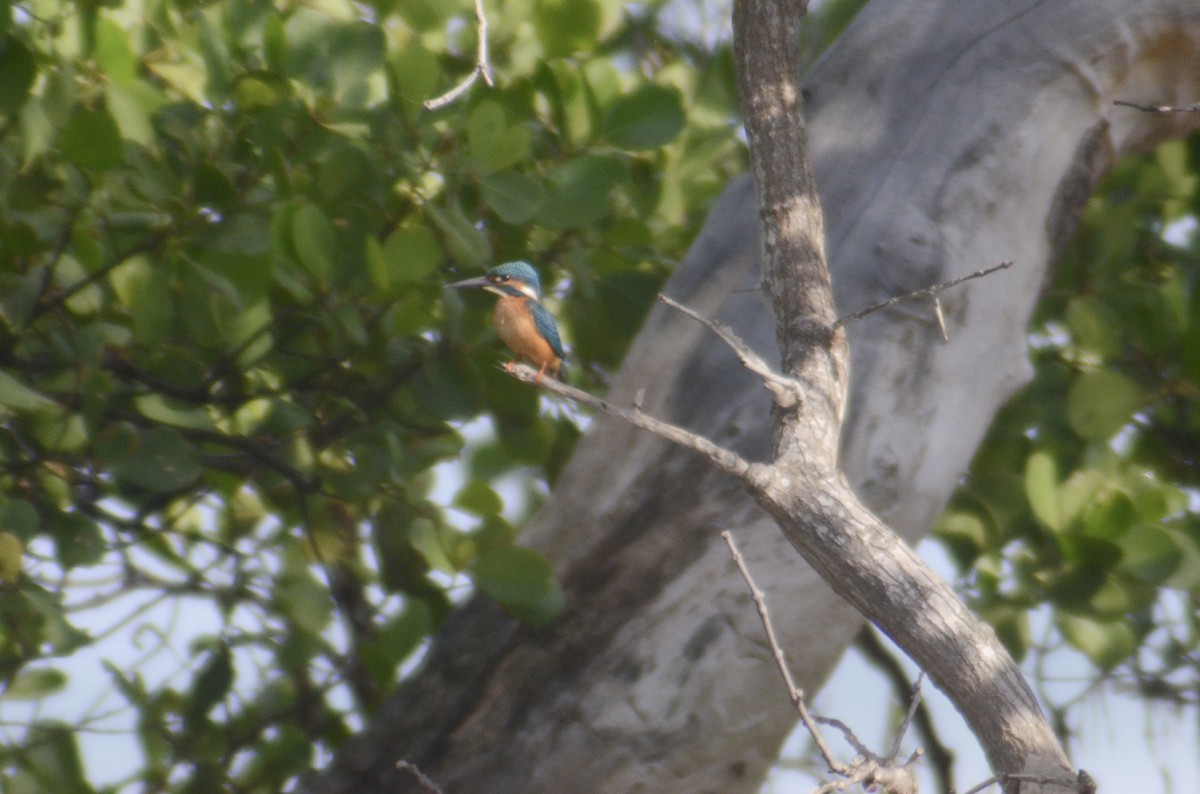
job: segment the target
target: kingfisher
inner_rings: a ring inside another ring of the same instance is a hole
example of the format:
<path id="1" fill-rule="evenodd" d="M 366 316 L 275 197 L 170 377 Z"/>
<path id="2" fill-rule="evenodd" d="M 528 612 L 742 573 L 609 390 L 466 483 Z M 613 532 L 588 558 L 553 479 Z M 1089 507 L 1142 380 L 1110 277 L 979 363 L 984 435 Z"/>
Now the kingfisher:
<path id="1" fill-rule="evenodd" d="M 523 360 L 539 369 L 534 383 L 539 383 L 546 373 L 559 379 L 565 356 L 555 319 L 541 302 L 540 282 L 536 270 L 526 261 L 515 261 L 493 267 L 483 276 L 448 284 L 448 288 L 482 288 L 499 296 L 493 315 L 493 325 L 500 338 L 515 355 L 517 360 Z M 507 372 L 513 372 L 516 360 L 507 363 Z"/>

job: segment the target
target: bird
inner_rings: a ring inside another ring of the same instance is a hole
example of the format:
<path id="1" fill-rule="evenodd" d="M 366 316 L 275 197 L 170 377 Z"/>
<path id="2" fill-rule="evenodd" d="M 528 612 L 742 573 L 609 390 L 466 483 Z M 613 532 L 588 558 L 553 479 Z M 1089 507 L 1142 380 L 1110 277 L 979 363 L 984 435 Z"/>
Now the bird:
<path id="1" fill-rule="evenodd" d="M 540 302 L 541 292 L 538 275 L 532 265 L 524 261 L 513 261 L 493 267 L 485 275 L 449 284 L 451 289 L 482 288 L 499 296 L 493 314 L 492 323 L 499 337 L 517 358 L 506 365 L 507 372 L 513 372 L 517 361 L 523 360 L 539 369 L 534 384 L 539 384 L 546 373 L 560 380 L 565 355 L 555 319 L 548 309 Z"/>

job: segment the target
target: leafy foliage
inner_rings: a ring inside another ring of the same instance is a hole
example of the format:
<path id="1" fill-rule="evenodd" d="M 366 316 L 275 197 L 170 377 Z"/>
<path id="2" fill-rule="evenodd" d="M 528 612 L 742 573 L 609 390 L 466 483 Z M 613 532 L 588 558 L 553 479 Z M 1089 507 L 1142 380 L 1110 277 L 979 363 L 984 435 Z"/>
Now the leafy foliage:
<path id="1" fill-rule="evenodd" d="M 104 674 L 132 714 L 144 761 L 127 779 L 150 789 L 276 791 L 332 749 L 381 699 L 448 608 L 451 590 L 470 580 L 526 620 L 544 620 L 560 607 L 561 596 L 540 556 L 514 544 L 513 518 L 495 488 L 521 465 L 552 478 L 578 432 L 569 418 L 541 405 L 535 392 L 498 373 L 483 299 L 444 294 L 442 283 L 508 258 L 538 262 L 573 349 L 574 369 L 594 387 L 619 360 L 671 264 L 694 233 L 709 201 L 743 161 L 734 130 L 728 52 L 683 47 L 656 35 L 653 5 L 633 16 L 614 0 L 490 2 L 490 52 L 498 81 L 432 113 L 421 105 L 469 73 L 474 61 L 473 7 L 468 0 L 274 4 L 266 0 L 135 0 L 94 3 L 35 0 L 0 7 L 0 632 L 2 705 L 43 699 L 71 684 L 61 660 L 85 649 L 105 659 L 107 639 L 153 607 L 173 604 L 213 631 L 143 622 L 135 633 L 148 659 L 189 635 L 192 648 L 165 678 L 135 664 L 108 663 Z M 41 720 L 5 738 L 0 774 L 3 790 L 88 791 L 72 728 Z M 439 462 L 465 460 L 466 482 L 454 497 L 440 492 Z M 467 440 L 461 424 L 482 414 L 487 422 Z"/>
<path id="2" fill-rule="evenodd" d="M 1200 680 L 1198 605 L 1200 601 L 1200 486 L 1196 458 L 1200 436 L 1200 244 L 1195 230 L 1200 193 L 1195 175 L 1200 139 L 1163 145 L 1156 153 L 1119 165 L 1088 205 L 1079 231 L 1038 310 L 1033 340 L 1034 382 L 1002 411 L 976 458 L 967 481 L 940 522 L 940 537 L 964 571 L 975 606 L 991 621 L 1014 654 L 1046 653 L 1065 643 L 1085 655 L 1103 676 L 1131 686 L 1148 698 L 1194 703 Z M 1054 631 L 1049 639 L 1031 637 L 1028 610 L 1044 603 L 1052 607 Z"/>

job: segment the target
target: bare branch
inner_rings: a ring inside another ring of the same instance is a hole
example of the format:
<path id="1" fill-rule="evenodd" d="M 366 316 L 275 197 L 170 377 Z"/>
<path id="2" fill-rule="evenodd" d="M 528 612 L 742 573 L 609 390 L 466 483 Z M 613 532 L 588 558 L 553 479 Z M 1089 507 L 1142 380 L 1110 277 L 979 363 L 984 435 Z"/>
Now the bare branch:
<path id="1" fill-rule="evenodd" d="M 1007 269 L 1013 265 L 1013 261 L 1004 261 L 998 265 L 984 269 L 935 285 L 894 297 L 850 315 L 838 318 L 834 324 L 835 328 L 843 326 L 878 311 L 889 308 L 899 303 L 925 296 L 935 297 L 942 292 L 970 280 L 987 276 L 995 272 Z M 941 317 L 940 305 L 935 309 L 945 337 L 944 321 Z"/>
<path id="2" fill-rule="evenodd" d="M 657 419 L 642 412 L 639 408 L 625 409 L 557 380 L 544 377 L 536 370 L 524 364 L 517 364 L 510 370 L 514 377 L 524 382 L 540 386 L 547 391 L 593 408 L 702 455 L 719 468 L 747 482 L 760 465 L 750 463 L 731 450 L 723 448 L 706 438 L 685 429 Z"/>
<path id="3" fill-rule="evenodd" d="M 662 294 L 658 294 L 658 301 L 703 324 L 729 346 L 738 357 L 744 368 L 761 378 L 766 388 L 772 393 L 776 403 L 785 408 L 793 407 L 802 400 L 803 393 L 801 384 L 796 380 L 776 373 L 763 358 L 725 324 L 706 318 L 689 308 Z"/>
<path id="4" fill-rule="evenodd" d="M 1114 100 L 1113 105 L 1128 107 L 1145 112 L 1162 114 L 1173 113 L 1191 113 L 1200 112 L 1200 103 L 1194 103 L 1182 106 L 1156 105 L 1147 105 L 1125 100 Z"/>
<path id="5" fill-rule="evenodd" d="M 477 57 L 475 67 L 467 78 L 449 91 L 442 95 L 424 102 L 423 107 L 427 110 L 436 110 L 453 102 L 468 90 L 480 76 L 489 87 L 494 86 L 489 59 L 487 34 L 488 26 L 486 15 L 483 6 L 483 0 L 475 0 L 475 10 L 477 37 Z"/>
<path id="6" fill-rule="evenodd" d="M 722 536 L 728 547 L 734 562 L 746 583 L 749 589 L 764 627 L 769 645 L 790 697 L 806 727 L 817 745 L 829 769 L 844 777 L 849 777 L 853 771 L 835 760 L 831 750 L 824 740 L 813 717 L 809 714 L 804 701 L 804 693 L 795 683 L 788 668 L 783 650 L 777 640 L 770 618 L 763 591 L 758 588 L 729 530 L 722 532 Z"/>

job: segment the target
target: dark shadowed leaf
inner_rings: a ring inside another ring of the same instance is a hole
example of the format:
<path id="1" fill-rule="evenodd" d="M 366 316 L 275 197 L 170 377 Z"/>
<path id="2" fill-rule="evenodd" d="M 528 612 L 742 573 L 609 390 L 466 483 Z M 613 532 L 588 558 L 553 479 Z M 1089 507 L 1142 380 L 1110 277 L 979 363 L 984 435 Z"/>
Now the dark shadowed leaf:
<path id="1" fill-rule="evenodd" d="M 603 136 L 610 142 L 621 148 L 635 150 L 653 149 L 670 143 L 682 130 L 686 121 L 681 96 L 676 89 L 646 83 L 631 93 L 618 97 L 604 114 L 602 125 Z"/>
<path id="2" fill-rule="evenodd" d="M 176 491 L 192 483 L 201 473 L 196 449 L 176 430 L 166 427 L 156 427 L 140 437 L 127 458 L 115 468 L 115 474 L 120 481 L 154 492 L 165 493 Z"/>
<path id="3" fill-rule="evenodd" d="M 77 107 L 59 136 L 59 147 L 65 157 L 84 169 L 102 170 L 110 168 L 121 162 L 123 149 L 119 129 L 115 121 L 106 110 Z"/>
<path id="4" fill-rule="evenodd" d="M 36 64 L 32 53 L 20 40 L 9 34 L 4 34 L 0 39 L 0 107 L 0 113 L 10 114 L 20 109 L 28 96 L 36 74 Z"/>
<path id="5" fill-rule="evenodd" d="M 535 216 L 543 203 L 545 192 L 540 181 L 530 176 L 514 171 L 503 171 L 484 176 L 481 180 L 484 200 L 500 219 L 509 224 L 516 225 L 527 223 Z"/>

